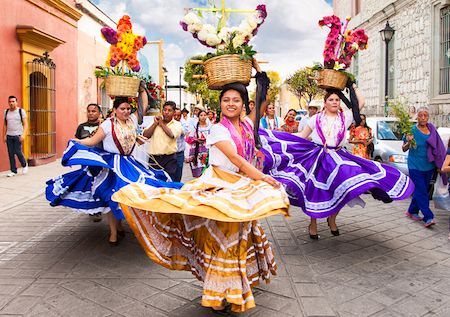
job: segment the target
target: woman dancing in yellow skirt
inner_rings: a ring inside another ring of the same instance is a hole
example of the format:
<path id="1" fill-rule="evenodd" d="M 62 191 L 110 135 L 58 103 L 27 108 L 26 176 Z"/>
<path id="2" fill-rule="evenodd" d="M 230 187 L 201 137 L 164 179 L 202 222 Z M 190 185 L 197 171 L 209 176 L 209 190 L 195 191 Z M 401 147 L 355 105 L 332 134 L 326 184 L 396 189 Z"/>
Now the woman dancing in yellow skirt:
<path id="1" fill-rule="evenodd" d="M 270 273 L 275 274 L 276 268 L 274 253 L 270 247 L 258 219 L 281 213 L 288 217 L 289 202 L 283 189 L 277 181 L 253 167 L 251 163 L 254 153 L 254 136 L 252 127 L 257 119 L 256 112 L 260 107 L 256 107 L 243 121 L 239 118 L 244 105 L 248 107 L 248 92 L 243 84 L 234 83 L 224 86 L 220 96 L 220 103 L 224 120 L 212 127 L 206 143 L 210 150 L 210 165 L 200 178 L 185 184 L 181 189 L 157 188 L 143 184 L 134 183 L 123 188 L 113 196 L 113 200 L 119 202 L 127 220 L 144 249 L 151 259 L 169 269 L 191 271 L 203 284 L 202 304 L 221 314 L 229 313 L 223 304 L 223 300 L 233 304 L 231 309 L 236 312 L 242 312 L 255 306 L 252 288 L 258 285 L 260 277 L 270 283 Z M 268 85 L 268 80 L 255 61 L 258 84 Z M 267 102 L 261 107 L 263 112 Z"/>

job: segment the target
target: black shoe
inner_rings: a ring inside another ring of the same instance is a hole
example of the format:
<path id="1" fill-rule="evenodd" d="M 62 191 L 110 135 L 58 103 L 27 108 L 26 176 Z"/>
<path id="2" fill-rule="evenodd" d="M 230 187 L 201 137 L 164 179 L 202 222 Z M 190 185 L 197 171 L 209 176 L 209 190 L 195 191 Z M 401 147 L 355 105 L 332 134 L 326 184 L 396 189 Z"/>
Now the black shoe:
<path id="1" fill-rule="evenodd" d="M 110 246 L 113 247 L 117 246 L 118 244 L 118 240 L 117 240 L 113 242 L 111 241 L 109 241 Z"/>
<path id="2" fill-rule="evenodd" d="M 334 236 L 339 236 L 340 235 L 339 230 L 333 231 L 332 229 L 331 232 L 333 235 Z"/>
<path id="3" fill-rule="evenodd" d="M 125 237 L 125 231 L 123 230 L 121 231 L 117 230 L 117 232 L 118 236 L 123 237 Z"/>
<path id="4" fill-rule="evenodd" d="M 310 231 L 309 232 L 309 236 L 311 239 L 318 240 L 319 238 L 318 234 L 313 235 L 313 234 L 310 233 Z M 310 225 L 309 224 L 309 228 L 310 230 Z"/>
<path id="5" fill-rule="evenodd" d="M 228 307 L 223 308 L 225 309 L 220 310 L 216 310 L 211 307 L 211 310 L 215 313 L 220 315 L 229 316 L 230 314 L 230 308 Z"/>
<path id="6" fill-rule="evenodd" d="M 97 213 L 93 215 L 93 222 L 100 222 L 102 219 L 102 215 L 101 213 Z"/>
<path id="7" fill-rule="evenodd" d="M 330 227 L 330 230 L 333 236 L 338 236 L 340 235 L 339 230 L 340 229 L 334 230 L 336 231 L 331 230 L 331 228 L 329 222 L 329 218 L 327 218 L 327 222 L 329 227 Z"/>

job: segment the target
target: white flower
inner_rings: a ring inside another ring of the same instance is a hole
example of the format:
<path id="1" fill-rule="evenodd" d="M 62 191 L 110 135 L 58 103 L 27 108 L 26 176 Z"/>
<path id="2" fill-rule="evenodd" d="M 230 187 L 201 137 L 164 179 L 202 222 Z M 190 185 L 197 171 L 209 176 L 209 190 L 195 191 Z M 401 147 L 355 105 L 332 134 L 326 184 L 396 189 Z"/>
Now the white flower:
<path id="1" fill-rule="evenodd" d="M 210 46 L 215 46 L 221 43 L 222 41 L 218 37 L 216 34 L 209 34 L 206 40 L 206 43 Z"/>
<path id="2" fill-rule="evenodd" d="M 217 32 L 215 27 L 209 24 L 206 24 L 204 25 L 202 30 L 204 30 L 209 33 L 213 34 L 217 34 L 215 33 Z"/>
<path id="3" fill-rule="evenodd" d="M 240 29 L 239 33 L 242 34 L 250 34 L 252 33 L 254 29 L 248 24 L 241 24 L 239 28 Z"/>
<path id="4" fill-rule="evenodd" d="M 226 44 L 224 43 L 222 43 L 217 46 L 218 50 L 223 51 L 225 50 L 226 46 Z"/>
<path id="5" fill-rule="evenodd" d="M 245 41 L 245 37 L 239 34 L 237 35 L 236 35 L 232 41 L 234 47 L 237 48 L 243 45 Z"/>
<path id="6" fill-rule="evenodd" d="M 218 35 L 218 36 L 221 40 L 225 40 L 231 35 L 230 28 L 225 27 L 221 29 Z"/>
<path id="7" fill-rule="evenodd" d="M 203 27 L 203 23 L 199 21 L 193 24 L 189 24 L 188 27 L 188 31 L 191 33 L 195 33 L 201 31 Z"/>
<path id="8" fill-rule="evenodd" d="M 198 32 L 197 36 L 200 41 L 206 42 L 206 40 L 209 34 L 205 29 L 204 27 L 202 30 Z"/>
<path id="9" fill-rule="evenodd" d="M 245 19 L 250 26 L 251 27 L 254 29 L 258 26 L 258 21 L 256 17 L 253 16 L 249 16 Z"/>
<path id="10" fill-rule="evenodd" d="M 359 46 L 356 42 L 352 44 L 351 48 L 356 50 L 357 48 L 358 50 Z"/>
<path id="11" fill-rule="evenodd" d="M 183 17 L 183 22 L 184 22 L 189 25 L 189 24 L 193 24 L 197 22 L 202 22 L 198 19 L 197 15 L 192 12 L 191 12 L 187 14 Z"/>
<path id="12" fill-rule="evenodd" d="M 336 62 L 334 68 L 336 70 L 344 69 L 345 65 L 343 64 L 339 64 L 341 63 Z"/>

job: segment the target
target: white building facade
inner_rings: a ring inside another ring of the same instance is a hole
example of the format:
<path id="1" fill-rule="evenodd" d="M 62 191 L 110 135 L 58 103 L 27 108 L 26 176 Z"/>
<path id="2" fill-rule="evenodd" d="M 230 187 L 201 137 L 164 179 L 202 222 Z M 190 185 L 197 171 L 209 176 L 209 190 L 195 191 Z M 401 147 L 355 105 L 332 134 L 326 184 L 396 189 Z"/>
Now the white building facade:
<path id="1" fill-rule="evenodd" d="M 402 95 L 409 99 L 409 105 L 418 108 L 426 105 L 430 111 L 430 120 L 436 127 L 443 126 L 450 126 L 448 117 L 450 109 L 450 0 L 381 0 L 377 1 L 367 0 L 334 0 L 334 14 L 345 20 L 346 15 L 353 17 L 349 24 L 349 29 L 364 28 L 369 38 L 369 46 L 366 50 L 358 52 L 358 59 L 352 62 L 350 71 L 356 75 L 358 84 L 366 100 L 365 114 L 383 116 L 385 111 L 385 72 L 386 45 L 380 34 L 380 30 L 384 29 L 387 21 L 395 31 L 394 36 L 388 45 L 388 97 L 392 98 Z"/>

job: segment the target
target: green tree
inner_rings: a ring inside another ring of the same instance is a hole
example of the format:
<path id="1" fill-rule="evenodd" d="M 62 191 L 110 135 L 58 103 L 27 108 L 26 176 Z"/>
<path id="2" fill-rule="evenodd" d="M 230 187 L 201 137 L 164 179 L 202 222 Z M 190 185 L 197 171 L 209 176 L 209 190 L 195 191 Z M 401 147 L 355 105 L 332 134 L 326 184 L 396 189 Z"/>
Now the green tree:
<path id="1" fill-rule="evenodd" d="M 318 87 L 316 80 L 312 79 L 316 74 L 316 72 L 309 68 L 304 67 L 298 70 L 292 75 L 286 79 L 285 83 L 288 84 L 288 88 L 299 100 L 303 97 L 306 101 L 308 106 L 313 99 L 322 97 L 325 95 L 325 91 Z"/>
<path id="2" fill-rule="evenodd" d="M 214 90 L 209 90 L 206 83 L 205 79 L 199 78 L 193 78 L 194 75 L 203 75 L 204 72 L 202 64 L 192 64 L 188 61 L 193 60 L 201 60 L 203 56 L 199 55 L 200 56 L 194 56 L 190 58 L 185 62 L 184 69 L 184 80 L 188 85 L 187 91 L 194 93 L 197 97 L 201 97 L 203 100 L 203 102 L 213 109 L 217 109 L 219 106 L 219 92 Z"/>
<path id="3" fill-rule="evenodd" d="M 279 89 L 281 82 L 280 76 L 279 75 L 276 71 L 272 71 L 270 70 L 266 72 L 269 79 L 270 79 L 269 92 L 270 100 L 269 98 L 269 103 L 274 104 L 279 94 Z M 251 92 L 250 93 L 250 99 L 255 100 L 256 100 L 256 89 Z"/>

